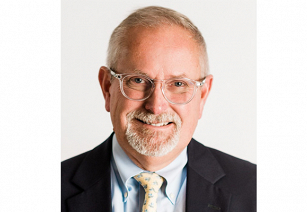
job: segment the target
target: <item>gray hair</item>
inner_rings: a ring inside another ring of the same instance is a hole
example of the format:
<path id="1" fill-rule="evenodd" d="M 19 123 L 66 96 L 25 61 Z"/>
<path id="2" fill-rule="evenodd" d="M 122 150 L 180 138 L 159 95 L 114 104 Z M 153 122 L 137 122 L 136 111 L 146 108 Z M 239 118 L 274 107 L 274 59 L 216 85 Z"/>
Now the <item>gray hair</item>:
<path id="1" fill-rule="evenodd" d="M 111 68 L 111 67 L 116 68 L 118 60 L 123 52 L 125 45 L 125 40 L 127 32 L 131 28 L 139 26 L 156 28 L 162 25 L 175 25 L 180 26 L 190 32 L 193 38 L 199 46 L 200 56 L 201 77 L 205 77 L 209 72 L 208 58 L 206 48 L 206 44 L 204 39 L 197 27 L 184 15 L 173 10 L 166 8 L 155 6 L 148 6 L 150 7 L 141 8 L 137 10 L 131 14 L 125 19 L 115 28 L 111 36 L 109 43 L 107 59 L 107 66 Z"/>

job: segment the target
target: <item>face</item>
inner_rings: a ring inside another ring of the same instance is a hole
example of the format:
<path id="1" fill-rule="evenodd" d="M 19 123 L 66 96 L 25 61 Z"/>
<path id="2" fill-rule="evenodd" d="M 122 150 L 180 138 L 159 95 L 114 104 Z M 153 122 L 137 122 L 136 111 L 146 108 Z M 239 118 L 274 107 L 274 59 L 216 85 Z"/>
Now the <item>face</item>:
<path id="1" fill-rule="evenodd" d="M 136 101 L 125 98 L 121 93 L 119 80 L 113 79 L 111 83 L 101 80 L 102 88 L 106 102 L 106 110 L 110 112 L 115 133 L 119 143 L 127 154 L 141 155 L 153 157 L 160 157 L 167 155 L 175 158 L 189 143 L 196 127 L 198 120 L 201 116 L 205 102 L 211 87 L 212 77 L 210 74 L 206 79 L 205 85 L 199 87 L 193 99 L 188 104 L 182 105 L 175 105 L 168 102 L 164 97 L 161 90 L 162 83 L 157 81 L 155 89 L 149 98 L 144 101 Z M 126 43 L 126 51 L 121 56 L 116 67 L 113 67 L 118 74 L 129 73 L 135 73 L 135 71 L 148 75 L 151 79 L 167 79 L 177 77 L 184 77 L 199 81 L 201 80 L 201 70 L 199 60 L 199 49 L 189 32 L 177 26 L 163 26 L 156 29 L 134 28 L 128 31 Z"/>

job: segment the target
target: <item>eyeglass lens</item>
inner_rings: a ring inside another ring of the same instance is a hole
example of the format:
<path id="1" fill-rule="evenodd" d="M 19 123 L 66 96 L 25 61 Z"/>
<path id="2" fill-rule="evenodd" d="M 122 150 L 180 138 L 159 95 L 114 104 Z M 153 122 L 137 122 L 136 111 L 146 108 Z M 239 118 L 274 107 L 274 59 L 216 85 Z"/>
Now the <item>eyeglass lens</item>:
<path id="1" fill-rule="evenodd" d="M 170 101 L 174 103 L 181 104 L 188 102 L 193 97 L 195 90 L 195 85 L 192 81 L 182 78 L 177 79 L 170 79 L 165 81 L 163 89 L 165 97 Z M 122 88 L 125 94 L 130 98 L 134 100 L 139 100 L 144 99 L 150 96 L 153 90 L 154 86 L 153 82 L 147 78 L 143 76 L 137 75 L 128 75 L 123 78 L 122 84 L 123 83 Z"/>

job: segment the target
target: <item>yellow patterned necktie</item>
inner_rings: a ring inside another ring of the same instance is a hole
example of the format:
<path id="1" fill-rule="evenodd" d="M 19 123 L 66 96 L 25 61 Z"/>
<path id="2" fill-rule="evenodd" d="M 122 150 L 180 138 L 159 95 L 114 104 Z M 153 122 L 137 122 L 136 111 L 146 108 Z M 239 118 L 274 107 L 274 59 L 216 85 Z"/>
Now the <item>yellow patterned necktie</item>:
<path id="1" fill-rule="evenodd" d="M 146 193 L 145 194 L 144 204 L 143 204 L 142 208 L 142 212 L 156 212 L 157 210 L 157 200 L 158 192 L 164 180 L 162 177 L 155 173 L 147 172 L 143 172 L 133 177 L 143 186 L 143 187 Z"/>

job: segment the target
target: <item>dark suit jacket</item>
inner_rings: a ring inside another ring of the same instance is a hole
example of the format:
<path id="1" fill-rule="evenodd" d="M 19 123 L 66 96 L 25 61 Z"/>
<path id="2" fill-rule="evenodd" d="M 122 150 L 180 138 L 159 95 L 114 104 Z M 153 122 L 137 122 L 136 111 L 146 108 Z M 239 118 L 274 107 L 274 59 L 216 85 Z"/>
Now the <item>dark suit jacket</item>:
<path id="1" fill-rule="evenodd" d="M 186 210 L 188 212 L 256 212 L 256 165 L 204 146 L 193 139 L 192 139 L 188 147 Z M 62 200 L 61 204 L 62 212 L 111 212 L 111 196 L 110 159 L 112 152 L 112 134 L 107 140 L 92 150 L 62 162 L 62 175 L 61 194 Z"/>

